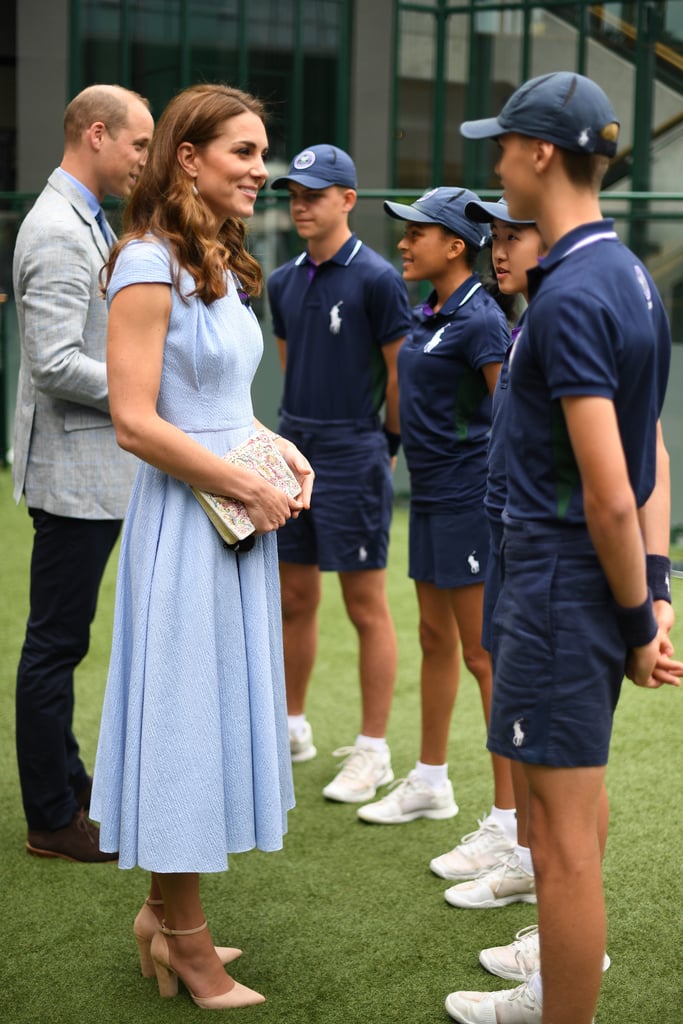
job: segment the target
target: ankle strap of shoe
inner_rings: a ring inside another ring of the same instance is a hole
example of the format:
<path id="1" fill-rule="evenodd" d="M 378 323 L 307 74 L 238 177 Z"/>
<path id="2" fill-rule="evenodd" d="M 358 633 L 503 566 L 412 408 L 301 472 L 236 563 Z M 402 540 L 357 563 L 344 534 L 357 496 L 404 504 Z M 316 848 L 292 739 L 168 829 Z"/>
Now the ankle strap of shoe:
<path id="1" fill-rule="evenodd" d="M 196 934 L 204 930 L 208 927 L 206 919 L 200 926 L 190 929 L 184 929 L 184 930 L 168 928 L 165 921 L 162 921 L 160 928 L 161 932 L 166 935 L 175 936 L 184 936 Z"/>
<path id="2" fill-rule="evenodd" d="M 163 899 L 157 899 L 147 898 L 145 901 L 146 904 L 150 906 L 159 906 L 163 905 L 164 901 Z"/>

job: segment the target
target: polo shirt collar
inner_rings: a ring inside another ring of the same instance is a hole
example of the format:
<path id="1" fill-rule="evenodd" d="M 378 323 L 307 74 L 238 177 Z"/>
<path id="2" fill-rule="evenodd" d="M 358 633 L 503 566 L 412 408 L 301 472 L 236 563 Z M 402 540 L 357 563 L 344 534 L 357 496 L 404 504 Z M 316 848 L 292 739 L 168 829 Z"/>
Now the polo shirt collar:
<path id="1" fill-rule="evenodd" d="M 531 268 L 527 273 L 530 297 L 539 287 L 545 274 L 550 273 L 557 266 L 573 251 L 602 240 L 618 240 L 618 236 L 614 230 L 614 220 L 609 217 L 602 220 L 581 225 L 566 234 L 558 240 L 546 256 L 540 259 L 537 267 Z"/>
<path id="2" fill-rule="evenodd" d="M 434 315 L 448 318 L 452 317 L 459 307 L 467 302 L 472 295 L 481 288 L 481 282 L 477 273 L 472 274 L 454 291 L 436 314 L 428 312 L 428 309 L 432 309 L 437 298 L 436 291 L 432 291 L 422 308 L 426 316 Z"/>
<path id="3" fill-rule="evenodd" d="M 342 266 L 350 264 L 357 254 L 363 244 L 353 232 L 348 240 L 342 246 L 332 257 L 324 262 L 327 263 L 335 263 Z M 308 264 L 316 266 L 310 258 L 306 250 L 296 259 L 297 265 Z"/>

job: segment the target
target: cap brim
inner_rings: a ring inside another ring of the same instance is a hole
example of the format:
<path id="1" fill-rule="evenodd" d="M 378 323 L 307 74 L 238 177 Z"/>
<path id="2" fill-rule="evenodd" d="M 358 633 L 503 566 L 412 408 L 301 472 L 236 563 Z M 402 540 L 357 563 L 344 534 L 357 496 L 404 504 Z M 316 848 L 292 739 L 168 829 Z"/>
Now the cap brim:
<path id="1" fill-rule="evenodd" d="M 471 220 L 477 223 L 491 223 L 493 219 L 500 220 L 506 223 L 524 225 L 531 225 L 535 223 L 534 221 L 516 219 L 510 216 L 507 203 L 496 202 L 470 201 L 465 208 L 465 215 Z"/>
<path id="2" fill-rule="evenodd" d="M 415 206 L 396 203 L 388 201 L 384 201 L 383 205 L 386 213 L 396 219 L 420 223 L 427 223 L 431 224 L 440 223 L 439 221 L 420 212 Z"/>
<path id="3" fill-rule="evenodd" d="M 334 182 L 328 181 L 318 177 L 304 173 L 297 173 L 278 177 L 271 182 L 270 188 L 275 190 L 285 188 L 292 182 L 313 189 L 325 189 L 337 184 L 339 187 L 350 188 L 355 188 L 355 186 L 349 186 Z"/>
<path id="4" fill-rule="evenodd" d="M 500 124 L 497 118 L 488 118 L 479 120 L 463 122 L 460 126 L 460 132 L 465 138 L 472 139 L 478 139 L 493 138 L 505 133 L 505 129 Z"/>

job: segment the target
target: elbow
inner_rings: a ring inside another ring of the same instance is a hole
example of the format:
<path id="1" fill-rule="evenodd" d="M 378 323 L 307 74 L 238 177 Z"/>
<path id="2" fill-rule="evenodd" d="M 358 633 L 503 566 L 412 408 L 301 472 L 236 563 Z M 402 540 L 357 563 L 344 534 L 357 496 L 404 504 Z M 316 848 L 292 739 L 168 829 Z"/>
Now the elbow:
<path id="1" fill-rule="evenodd" d="M 117 444 L 123 450 L 131 453 L 140 457 L 143 443 L 143 432 L 137 425 L 117 417 L 112 416 Z"/>
<path id="2" fill-rule="evenodd" d="M 584 494 L 584 510 L 587 523 L 593 528 L 612 530 L 626 524 L 637 514 L 635 499 L 631 489 L 608 495 Z"/>

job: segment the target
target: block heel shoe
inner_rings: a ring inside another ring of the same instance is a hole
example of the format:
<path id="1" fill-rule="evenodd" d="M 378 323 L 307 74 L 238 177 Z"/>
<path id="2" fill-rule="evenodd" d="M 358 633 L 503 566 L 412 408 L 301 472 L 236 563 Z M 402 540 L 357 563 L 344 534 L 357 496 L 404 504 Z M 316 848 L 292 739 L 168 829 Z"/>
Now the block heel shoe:
<path id="1" fill-rule="evenodd" d="M 160 929 L 161 925 L 151 906 L 163 906 L 163 900 L 146 899 L 135 919 L 133 927 L 134 934 L 138 949 L 141 972 L 143 977 L 150 978 L 155 976 L 155 969 L 151 954 L 151 943 L 154 936 Z M 221 963 L 225 965 L 239 958 L 242 954 L 242 950 L 234 947 L 228 947 L 216 946 L 216 953 Z"/>
<path id="2" fill-rule="evenodd" d="M 207 921 L 198 927 L 184 930 L 170 929 L 163 922 L 151 940 L 151 955 L 158 983 L 159 993 L 162 998 L 171 998 L 177 995 L 179 978 L 183 980 L 181 975 L 171 966 L 168 945 L 166 936 L 196 934 L 207 928 Z M 264 1002 L 264 996 L 233 980 L 233 986 L 228 992 L 213 996 L 201 997 L 195 995 L 187 985 L 188 992 L 194 1003 L 202 1009 L 214 1010 L 246 1007 Z"/>

